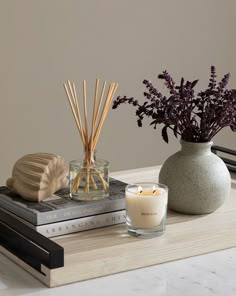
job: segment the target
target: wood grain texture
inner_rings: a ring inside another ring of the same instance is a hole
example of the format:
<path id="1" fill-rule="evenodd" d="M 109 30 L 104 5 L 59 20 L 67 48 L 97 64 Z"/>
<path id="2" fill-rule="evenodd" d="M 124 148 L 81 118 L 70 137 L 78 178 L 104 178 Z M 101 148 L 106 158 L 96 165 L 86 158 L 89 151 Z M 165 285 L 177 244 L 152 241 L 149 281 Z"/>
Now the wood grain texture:
<path id="1" fill-rule="evenodd" d="M 42 266 L 42 271 L 46 276 L 42 278 L 41 274 L 38 278 L 48 286 L 53 287 L 69 283 L 107 275 L 152 265 L 194 256 L 229 248 L 236 247 L 236 182 L 232 179 L 232 187 L 231 196 L 220 209 L 212 214 L 206 215 L 183 215 L 172 212 L 168 212 L 167 226 L 165 234 L 159 237 L 150 239 L 140 239 L 128 235 L 124 224 L 58 237 L 51 239 L 64 248 L 65 256 L 65 267 L 52 270 Z M 159 166 L 150 168 L 127 171 L 114 174 L 112 176 L 129 183 L 144 181 L 157 181 Z M 37 276 L 34 271 L 34 276 Z"/>

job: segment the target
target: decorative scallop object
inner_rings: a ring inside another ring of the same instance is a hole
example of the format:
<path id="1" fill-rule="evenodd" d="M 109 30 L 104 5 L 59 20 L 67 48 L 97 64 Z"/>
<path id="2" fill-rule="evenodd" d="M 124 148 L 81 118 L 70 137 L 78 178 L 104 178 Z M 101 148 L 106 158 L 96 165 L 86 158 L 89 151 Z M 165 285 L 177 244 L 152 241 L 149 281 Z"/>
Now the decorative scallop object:
<path id="1" fill-rule="evenodd" d="M 11 189 L 17 193 L 23 198 L 32 201 L 40 201 L 52 195 L 53 193 L 66 186 L 68 182 L 66 177 L 68 172 L 67 167 L 63 158 L 57 155 L 48 153 L 35 153 L 26 155 L 17 160 L 13 168 L 12 177 L 7 180 L 6 185 Z"/>

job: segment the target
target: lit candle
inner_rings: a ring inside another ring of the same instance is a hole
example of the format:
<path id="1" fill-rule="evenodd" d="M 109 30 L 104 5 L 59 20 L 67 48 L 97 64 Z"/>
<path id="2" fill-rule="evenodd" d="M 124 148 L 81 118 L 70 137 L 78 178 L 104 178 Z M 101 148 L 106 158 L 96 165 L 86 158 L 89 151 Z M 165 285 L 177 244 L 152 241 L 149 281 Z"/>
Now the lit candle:
<path id="1" fill-rule="evenodd" d="M 159 234 L 163 232 L 165 228 L 165 223 L 167 207 L 168 193 L 168 188 L 164 185 L 160 184 L 144 183 L 137 184 L 129 185 L 126 188 L 126 202 L 127 220 L 128 232 L 135 235 L 140 236 L 145 236 L 150 235 Z"/>

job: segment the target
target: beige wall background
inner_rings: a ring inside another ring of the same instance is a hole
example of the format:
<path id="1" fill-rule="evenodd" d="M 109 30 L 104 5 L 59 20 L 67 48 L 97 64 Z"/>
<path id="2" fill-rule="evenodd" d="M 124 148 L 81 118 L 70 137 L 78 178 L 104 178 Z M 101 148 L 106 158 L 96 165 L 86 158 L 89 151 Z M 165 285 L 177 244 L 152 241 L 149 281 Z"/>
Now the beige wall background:
<path id="1" fill-rule="evenodd" d="M 55 153 L 64 156 L 67 162 L 80 156 L 81 152 L 81 143 L 61 84 L 68 79 L 74 80 L 80 88 L 82 79 L 87 79 L 88 93 L 93 94 L 96 76 L 103 80 L 120 82 L 117 94 L 137 97 L 141 99 L 144 89 L 142 82 L 144 78 L 150 79 L 160 90 L 164 90 L 156 78 L 161 71 L 167 69 L 178 82 L 182 76 L 191 79 L 200 78 L 199 87 L 207 87 L 210 66 L 215 64 L 219 77 L 228 72 L 232 73 L 230 87 L 236 87 L 236 0 L 180 0 L 176 1 L 140 0 L 102 0 L 98 1 L 86 0 L 39 0 L 0 0 L 0 31 L 1 35 L 0 60 L 0 122 L 1 144 L 0 164 L 1 170 L 0 180 L 2 185 L 10 174 L 15 161 L 24 154 L 42 151 Z M 170 136 L 170 144 L 165 144 L 160 135 L 160 128 L 154 131 L 147 121 L 143 128 L 137 128 L 133 107 L 123 106 L 116 111 L 110 110 L 97 148 L 99 156 L 110 161 L 112 171 L 149 166 L 160 164 L 171 154 L 179 148 L 179 141 Z M 236 135 L 229 130 L 224 130 L 215 139 L 215 143 L 236 149 Z"/>

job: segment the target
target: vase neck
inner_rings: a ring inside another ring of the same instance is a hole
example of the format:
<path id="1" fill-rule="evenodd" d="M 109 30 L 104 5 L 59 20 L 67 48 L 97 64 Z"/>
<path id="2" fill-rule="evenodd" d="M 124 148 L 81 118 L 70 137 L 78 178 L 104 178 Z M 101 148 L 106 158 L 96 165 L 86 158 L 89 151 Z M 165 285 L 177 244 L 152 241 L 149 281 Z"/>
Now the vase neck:
<path id="1" fill-rule="evenodd" d="M 184 141 L 182 140 L 180 141 L 181 147 L 181 152 L 185 154 L 207 154 L 211 153 L 211 147 L 213 144 L 213 142 L 197 143 Z"/>

